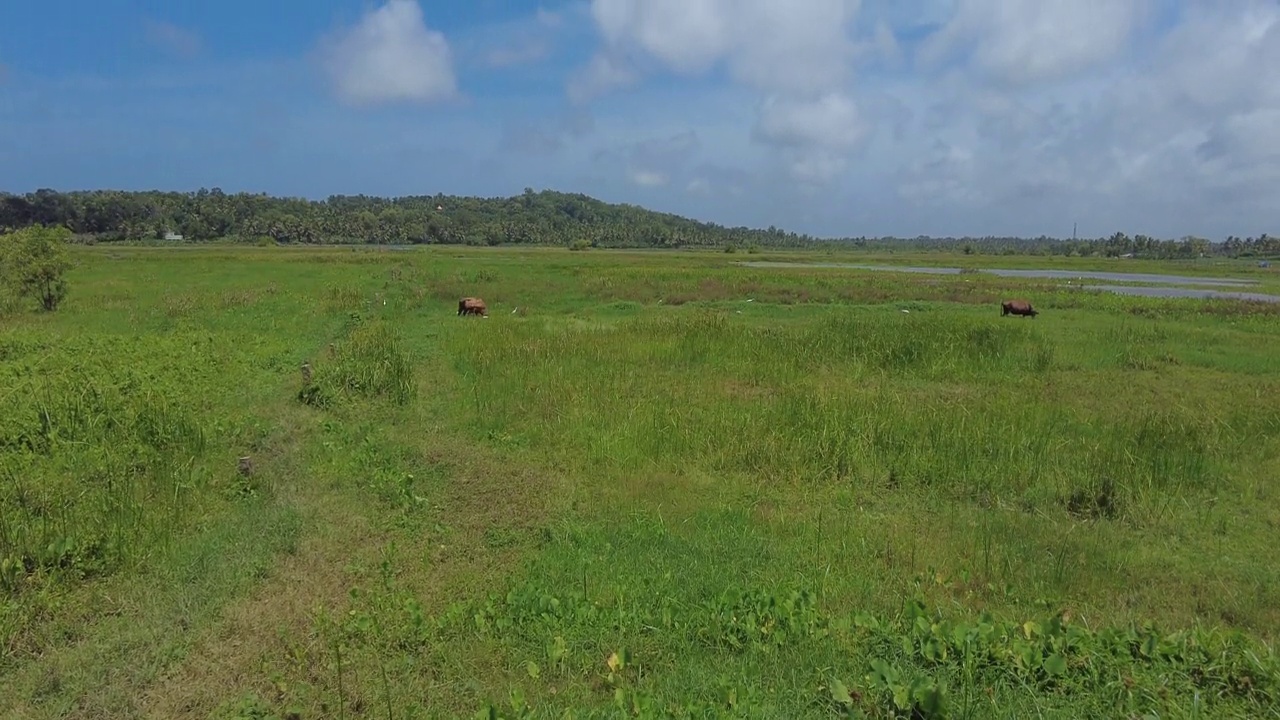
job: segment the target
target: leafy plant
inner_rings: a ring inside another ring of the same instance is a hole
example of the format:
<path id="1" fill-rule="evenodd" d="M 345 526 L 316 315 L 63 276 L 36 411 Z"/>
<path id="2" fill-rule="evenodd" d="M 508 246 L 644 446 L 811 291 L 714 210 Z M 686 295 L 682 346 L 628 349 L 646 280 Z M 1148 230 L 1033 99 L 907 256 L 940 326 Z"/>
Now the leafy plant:
<path id="1" fill-rule="evenodd" d="M 35 299 L 44 311 L 54 311 L 68 294 L 64 274 L 72 266 L 66 248 L 72 233 L 66 227 L 35 225 L 0 236 L 0 280 L 22 299 Z"/>

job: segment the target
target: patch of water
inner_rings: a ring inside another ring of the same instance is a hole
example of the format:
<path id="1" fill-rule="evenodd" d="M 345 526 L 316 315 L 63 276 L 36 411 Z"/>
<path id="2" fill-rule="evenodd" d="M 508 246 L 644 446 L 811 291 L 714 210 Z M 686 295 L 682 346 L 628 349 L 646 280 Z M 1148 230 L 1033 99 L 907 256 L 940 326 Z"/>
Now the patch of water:
<path id="1" fill-rule="evenodd" d="M 1188 276 L 1164 274 L 1035 269 L 979 269 L 975 272 L 1007 277 L 1110 280 L 1116 282 L 1136 282 L 1170 284 L 1177 285 L 1194 284 L 1215 286 L 1238 287 L 1255 285 L 1256 281 L 1243 279 Z M 748 267 L 767 268 L 842 268 L 952 275 L 961 274 L 962 268 L 941 267 L 870 265 L 831 263 L 794 263 L 774 261 L 748 261 L 740 264 Z"/>
<path id="2" fill-rule="evenodd" d="M 1256 293 L 1173 287 L 1121 286 L 1113 285 L 1084 285 L 1079 287 L 1086 290 L 1098 290 L 1129 295 L 1152 297 L 1179 298 L 1218 298 L 1248 300 L 1268 302 L 1280 302 L 1280 296 Z"/>

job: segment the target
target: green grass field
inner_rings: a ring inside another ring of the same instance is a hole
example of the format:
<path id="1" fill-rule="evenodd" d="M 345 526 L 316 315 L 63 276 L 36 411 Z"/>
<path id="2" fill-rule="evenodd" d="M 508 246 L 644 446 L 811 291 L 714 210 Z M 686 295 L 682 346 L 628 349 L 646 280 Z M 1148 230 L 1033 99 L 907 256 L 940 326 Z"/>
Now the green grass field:
<path id="1" fill-rule="evenodd" d="M 411 250 L 244 248 L 78 248 L 67 301 L 58 311 L 0 318 L 0 715 L 6 718 L 1117 717 L 1280 718 L 1280 560 L 1280 304 L 1120 297 L 986 275 L 929 276 L 823 268 L 749 269 L 734 263 L 769 259 L 1095 269 L 1248 277 L 1274 292 L 1280 275 L 1252 264 L 891 255 L 428 248 Z M 1036 319 L 1000 317 L 999 300 L 1027 296 L 1042 313 Z M 491 317 L 456 317 L 458 297 L 483 296 Z"/>

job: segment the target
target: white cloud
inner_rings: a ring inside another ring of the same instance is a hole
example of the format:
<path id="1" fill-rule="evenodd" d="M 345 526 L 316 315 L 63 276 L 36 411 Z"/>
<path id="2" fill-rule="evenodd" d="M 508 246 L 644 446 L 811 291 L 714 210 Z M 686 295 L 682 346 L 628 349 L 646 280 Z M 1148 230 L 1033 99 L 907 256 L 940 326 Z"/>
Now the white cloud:
<path id="1" fill-rule="evenodd" d="M 921 59 L 928 64 L 939 62 L 957 52 L 971 51 L 974 65 L 983 72 L 1000 81 L 1016 85 L 1058 80 L 1101 65 L 1118 55 L 1148 15 L 1152 0 L 962 0 L 958 0 L 954 15 L 941 31 L 931 37 L 923 49 Z"/>
<path id="2" fill-rule="evenodd" d="M 697 132 L 687 130 L 665 137 L 651 138 L 633 143 L 625 150 L 627 175 L 634 184 L 647 187 L 665 186 L 671 183 L 673 175 L 680 172 L 701 147 Z"/>
<path id="3" fill-rule="evenodd" d="M 632 170 L 629 176 L 635 184 L 646 187 L 654 187 L 666 185 L 669 181 L 669 177 L 662 173 L 658 172 L 642 170 Z"/>
<path id="4" fill-rule="evenodd" d="M 847 32 L 859 6 L 858 0 L 795 0 L 787 4 L 768 0 L 592 0 L 592 15 L 607 47 L 620 51 L 644 53 L 675 73 L 690 75 L 703 74 L 722 62 L 736 79 L 763 90 L 817 93 L 838 85 L 847 79 L 847 62 L 852 58 L 854 49 Z"/>
<path id="5" fill-rule="evenodd" d="M 1043 18 L 990 16 L 987 25 L 972 35 L 994 47 L 986 53 L 955 53 L 949 66 L 933 66 L 936 72 L 865 74 L 851 92 L 857 108 L 883 125 L 893 119 L 893 133 L 872 134 L 867 158 L 843 171 L 841 189 L 855 199 L 877 197 L 885 187 L 894 193 L 868 218 L 886 232 L 1067 234 L 1076 219 L 1084 233 L 1149 232 L 1174 237 L 1190 232 L 1211 235 L 1255 233 L 1279 222 L 1272 199 L 1280 186 L 1280 87 L 1262 69 L 1280 65 L 1280 5 L 1268 0 L 1241 0 L 1229 3 L 1189 0 L 1160 26 L 1148 22 L 1150 7 L 1129 6 L 1125 32 L 1095 38 L 1093 49 L 1050 47 L 1038 52 L 1004 41 L 1023 23 L 1032 37 L 1041 31 Z M 1073 23 L 1060 18 L 1064 34 Z M 959 0 L 957 14 L 964 13 L 966 0 Z M 858 227 L 828 230 L 857 233 Z M 823 202 L 837 202 L 829 192 Z"/>
<path id="6" fill-rule="evenodd" d="M 850 97 L 842 93 L 830 92 L 811 100 L 793 100 L 775 95 L 767 97 L 760 106 L 759 117 L 754 132 L 755 136 L 768 143 L 786 147 L 820 146 L 838 150 L 852 150 L 865 138 L 868 130 L 867 124 L 860 116 L 856 105 Z"/>
<path id="7" fill-rule="evenodd" d="M 567 90 L 574 101 L 582 102 L 610 90 L 634 84 L 645 61 L 678 75 L 699 76 L 723 66 L 734 80 L 765 95 L 755 136 L 762 142 L 778 146 L 791 160 L 789 166 L 808 181 L 836 177 L 858 144 L 849 140 L 866 134 L 869 122 L 857 116 L 855 103 L 843 92 L 852 78 L 852 62 L 859 49 L 849 34 L 860 3 L 856 0 L 796 0 L 787 4 L 766 0 L 592 0 L 592 16 L 603 41 L 602 50 L 571 81 Z M 882 27 L 873 43 L 883 53 L 893 56 L 892 34 Z M 844 120 L 855 120 L 852 126 L 841 125 Z"/>
<path id="8" fill-rule="evenodd" d="M 1275 82 L 1269 69 L 1280 65 L 1280 6 L 1265 0 L 1235 0 L 1231 2 L 1208 2 L 1204 0 L 1191 0 L 1184 21 L 1165 38 L 1147 69 L 1156 81 L 1152 91 L 1168 99 L 1185 102 L 1193 108 L 1213 114 L 1225 110 L 1238 110 L 1252 105 L 1280 103 L 1280 85 Z"/>
<path id="9" fill-rule="evenodd" d="M 627 65 L 626 61 L 612 54 L 601 52 L 594 55 L 586 66 L 574 72 L 568 81 L 567 92 L 570 100 L 576 104 L 582 104 L 597 96 L 612 90 L 628 87 L 635 84 L 639 79 L 638 73 Z"/>
<path id="10" fill-rule="evenodd" d="M 712 189 L 709 179 L 698 177 L 689 181 L 686 186 L 686 190 L 689 194 L 706 196 L 711 193 Z"/>
<path id="11" fill-rule="evenodd" d="M 203 40 L 199 34 L 193 31 L 168 22 L 151 19 L 145 19 L 143 25 L 148 41 L 164 52 L 180 59 L 190 59 L 200 54 L 204 46 Z"/>
<path id="12" fill-rule="evenodd" d="M 893 67 L 899 66 L 903 59 L 903 49 L 894 34 L 892 29 L 887 23 L 880 21 L 875 26 L 874 35 L 870 41 L 865 44 L 864 51 L 871 50 L 875 57 L 883 62 L 886 66 Z"/>
<path id="13" fill-rule="evenodd" d="M 963 146 L 937 140 L 925 157 L 910 164 L 902 174 L 897 190 L 900 197 L 912 203 L 936 203 L 940 200 L 946 203 L 971 205 L 985 200 L 979 187 L 974 182 L 975 163 L 972 151 Z"/>
<path id="14" fill-rule="evenodd" d="M 702 198 L 718 196 L 736 198 L 745 194 L 750 187 L 757 184 L 752 174 L 739 168 L 726 167 L 712 163 L 703 163 L 694 170 L 694 176 L 685 187 L 686 194 Z"/>
<path id="15" fill-rule="evenodd" d="M 837 91 L 809 100 L 796 100 L 775 95 L 767 97 L 761 104 L 751 136 L 758 141 L 781 149 L 789 171 L 794 178 L 804 183 L 821 185 L 833 181 L 846 171 L 849 157 L 868 137 L 870 126 L 861 116 L 856 105 L 849 96 Z"/>
<path id="16" fill-rule="evenodd" d="M 592 15 L 606 42 L 613 47 L 637 46 L 678 72 L 691 73 L 705 72 L 727 49 L 729 42 L 728 18 L 723 0 L 593 0 Z"/>
<path id="17" fill-rule="evenodd" d="M 403 101 L 428 102 L 451 99 L 457 95 L 457 89 L 450 47 L 443 34 L 427 27 L 421 7 L 415 0 L 389 0 L 379 8 L 366 13 L 357 25 L 325 40 L 322 44 L 323 64 L 331 79 L 335 93 L 346 103 L 361 105 Z"/>
<path id="18" fill-rule="evenodd" d="M 735 42 L 728 59 L 731 72 L 741 82 L 766 91 L 786 92 L 802 96 L 811 96 L 844 86 L 850 79 L 855 47 L 849 34 L 860 3 L 855 0 L 795 0 L 785 3 L 772 0 L 740 0 L 729 5 Z"/>
<path id="19" fill-rule="evenodd" d="M 955 14 L 956 5 L 963 0 L 914 0 L 907 2 L 900 0 L 862 0 L 861 15 L 873 25 L 883 23 L 895 28 L 913 29 L 925 27 L 935 27 L 944 24 Z"/>

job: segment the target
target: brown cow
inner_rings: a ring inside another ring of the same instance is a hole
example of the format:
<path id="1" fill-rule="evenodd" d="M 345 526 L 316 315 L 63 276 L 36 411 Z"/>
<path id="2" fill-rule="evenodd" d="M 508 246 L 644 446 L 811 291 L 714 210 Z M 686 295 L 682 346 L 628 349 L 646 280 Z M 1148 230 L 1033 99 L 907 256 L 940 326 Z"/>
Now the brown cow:
<path id="1" fill-rule="evenodd" d="M 458 309 L 458 316 L 470 314 L 487 317 L 487 307 L 482 299 L 473 297 L 465 297 L 459 300 Z"/>
<path id="2" fill-rule="evenodd" d="M 1011 300 L 1002 302 L 1002 308 L 1001 315 L 1015 315 L 1035 317 L 1039 312 L 1034 310 L 1029 302 L 1025 300 Z"/>

